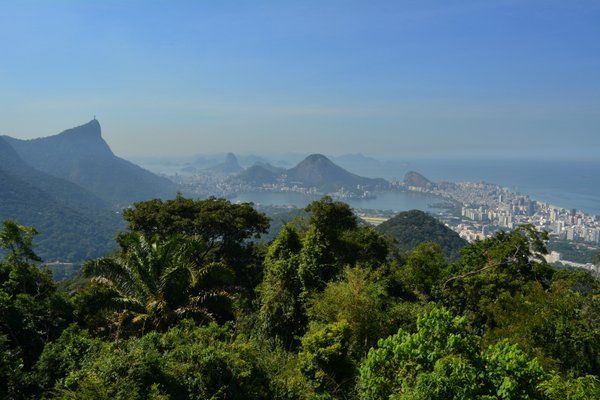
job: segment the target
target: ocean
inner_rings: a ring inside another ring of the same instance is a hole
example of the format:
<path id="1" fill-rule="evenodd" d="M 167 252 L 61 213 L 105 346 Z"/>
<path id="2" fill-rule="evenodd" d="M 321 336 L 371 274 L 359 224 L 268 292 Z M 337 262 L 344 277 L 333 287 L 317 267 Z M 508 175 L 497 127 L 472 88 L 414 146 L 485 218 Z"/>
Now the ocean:
<path id="1" fill-rule="evenodd" d="M 507 159 L 488 159 L 486 160 L 411 160 L 406 163 L 404 172 L 411 170 L 415 170 L 434 181 L 446 180 L 455 182 L 464 181 L 482 181 L 503 185 L 517 192 L 528 195 L 535 200 L 547 202 L 561 207 L 581 210 L 589 214 L 600 215 L 600 161 L 537 160 Z"/>

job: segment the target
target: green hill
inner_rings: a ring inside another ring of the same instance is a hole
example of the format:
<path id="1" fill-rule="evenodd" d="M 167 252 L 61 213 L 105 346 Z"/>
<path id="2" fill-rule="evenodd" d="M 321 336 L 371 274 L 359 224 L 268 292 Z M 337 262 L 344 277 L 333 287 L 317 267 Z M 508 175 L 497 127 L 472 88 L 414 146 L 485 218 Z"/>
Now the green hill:
<path id="1" fill-rule="evenodd" d="M 352 173 L 340 167 L 323 155 L 319 154 L 314 154 L 309 156 L 301 162 L 295 167 L 287 171 L 288 182 L 296 182 L 308 186 L 316 187 L 326 191 L 331 191 L 343 188 L 355 188 L 359 186 L 369 189 L 375 189 L 379 187 L 385 187 L 389 185 L 386 180 L 362 177 Z"/>
<path id="2" fill-rule="evenodd" d="M 103 255 L 111 251 L 114 246 L 114 236 L 122 224 L 120 216 L 111 211 L 104 202 L 85 190 L 69 182 L 56 178 L 32 168 L 25 163 L 4 140 L 0 137 L 0 221 L 11 219 L 21 224 L 36 227 L 40 234 L 36 238 L 36 251 L 45 260 L 78 261 Z"/>
<path id="3" fill-rule="evenodd" d="M 440 245 L 446 257 L 453 259 L 458 258 L 460 249 L 468 243 L 456 233 L 435 218 L 424 212 L 417 210 L 411 210 L 413 211 L 403 212 L 377 226 L 378 231 L 395 239 L 399 248 L 403 251 L 410 251 L 418 245 L 425 242 L 434 242 Z"/>

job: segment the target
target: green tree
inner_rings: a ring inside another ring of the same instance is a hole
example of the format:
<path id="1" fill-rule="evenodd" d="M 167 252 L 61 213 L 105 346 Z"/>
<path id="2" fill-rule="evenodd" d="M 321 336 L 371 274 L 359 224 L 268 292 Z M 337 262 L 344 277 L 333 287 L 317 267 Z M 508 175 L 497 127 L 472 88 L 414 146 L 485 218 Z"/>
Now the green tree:
<path id="1" fill-rule="evenodd" d="M 0 386 L 0 399 L 14 399 L 25 398 L 24 393 L 26 393 L 27 381 L 25 371 L 23 371 L 23 362 L 19 355 L 19 350 L 10 344 L 6 336 L 0 334 L 0 382 L 3 382 Z"/>
<path id="2" fill-rule="evenodd" d="M 233 243 L 239 243 L 244 240 L 265 233 L 269 225 L 268 218 L 254 209 L 250 203 L 233 204 L 225 199 L 212 197 L 205 200 L 194 200 L 178 195 L 175 199 L 164 201 L 158 199 L 135 203 L 133 208 L 126 209 L 123 213 L 124 219 L 128 222 L 128 226 L 131 231 L 139 232 L 150 238 L 156 236 L 164 239 L 176 234 L 182 234 L 188 236 L 199 236 L 203 238 L 210 249 L 219 246 L 227 247 Z"/>
<path id="3" fill-rule="evenodd" d="M 547 367 L 569 372 L 578 376 L 589 374 L 599 375 L 600 371 L 600 329 L 600 297 L 594 295 L 584 296 L 559 284 L 550 290 L 546 290 L 538 283 L 532 283 L 521 292 L 511 296 L 501 296 L 495 304 L 488 308 L 496 324 L 484 337 L 489 342 L 507 339 L 519 344 L 531 354 L 543 361 Z"/>
<path id="4" fill-rule="evenodd" d="M 396 278 L 407 288 L 417 295 L 421 299 L 426 301 L 439 294 L 442 278 L 447 266 L 441 247 L 435 243 L 430 242 L 418 245 L 408 256 L 405 264 L 397 270 Z"/>
<path id="5" fill-rule="evenodd" d="M 309 301 L 308 314 L 312 321 L 325 324 L 333 324 L 343 321 L 348 327 L 350 334 L 351 353 L 357 359 L 362 358 L 371 346 L 375 345 L 379 338 L 387 336 L 390 332 L 389 326 L 393 324 L 393 319 L 387 309 L 390 300 L 386 293 L 384 284 L 376 280 L 372 271 L 363 267 L 345 268 L 342 280 L 329 283 L 323 292 L 317 294 Z"/>
<path id="6" fill-rule="evenodd" d="M 458 314 L 467 314 L 481 326 L 494 324 L 485 310 L 502 295 L 518 293 L 528 282 L 537 281 L 549 286 L 552 271 L 545 261 L 547 233 L 537 231 L 533 226 L 523 225 L 510 232 L 500 232 L 491 238 L 472 243 L 461 250 L 462 257 L 457 263 L 451 264 L 448 272 L 449 276 L 441 285 L 444 303 Z"/>
<path id="7" fill-rule="evenodd" d="M 205 244 L 205 252 L 196 256 L 203 258 L 197 261 L 223 262 L 235 270 L 237 285 L 246 288 L 250 294 L 262 278 L 260 267 L 253 250 L 254 244 L 248 239 L 257 238 L 268 231 L 269 223 L 268 217 L 254 209 L 251 203 L 233 204 L 227 200 L 213 197 L 203 200 L 193 200 L 178 195 L 175 199 L 164 201 L 158 199 L 136 203 L 133 208 L 127 209 L 122 213 L 130 231 L 141 233 L 150 240 L 158 239 L 163 240 L 177 234 L 201 239 Z M 124 240 L 123 234 L 120 241 Z"/>
<path id="8" fill-rule="evenodd" d="M 336 278 L 342 268 L 336 261 L 331 251 L 331 244 L 324 234 L 319 231 L 315 227 L 311 227 L 303 238 L 301 251 L 299 255 L 300 263 L 298 270 L 298 277 L 302 286 L 303 292 L 307 294 L 316 291 L 322 290 L 328 282 Z"/>
<path id="9" fill-rule="evenodd" d="M 33 250 L 33 239 L 37 232 L 34 227 L 27 227 L 19 225 L 13 221 L 7 220 L 3 222 L 2 228 L 0 231 L 0 248 L 5 249 L 8 253 L 5 258 L 5 262 L 18 264 L 25 263 L 32 261 L 41 261 L 41 259 L 37 256 Z"/>
<path id="10" fill-rule="evenodd" d="M 319 238 L 320 242 L 325 243 L 324 263 L 340 265 L 352 265 L 360 262 L 377 266 L 385 262 L 389 251 L 387 239 L 370 227 L 358 225 L 358 221 L 352 209 L 345 203 L 331 200 L 331 197 L 325 196 L 320 200 L 312 202 L 305 210 L 311 214 L 309 222 L 310 229 L 309 234 Z"/>
<path id="11" fill-rule="evenodd" d="M 266 334 L 280 340 L 287 346 L 293 344 L 297 338 L 303 334 L 306 326 L 306 317 L 301 296 L 302 292 L 302 286 L 298 276 L 298 269 L 300 261 L 299 254 L 302 245 L 298 234 L 293 226 L 285 225 L 278 236 L 269 247 L 264 263 L 264 280 L 258 288 L 260 305 L 259 316 L 261 327 Z"/>
<path id="12" fill-rule="evenodd" d="M 380 341 L 378 347 L 371 350 L 360 367 L 358 386 L 360 398 L 372 400 L 405 399 L 516 399 L 539 399 L 543 398 L 539 385 L 544 382 L 546 376 L 541 366 L 535 359 L 531 359 L 514 345 L 502 342 L 481 352 L 479 345 L 481 340 L 478 336 L 468 333 L 465 317 L 454 317 L 444 309 L 435 309 L 418 319 L 416 332 L 412 334 L 401 331 L 395 335 Z"/>
<path id="13" fill-rule="evenodd" d="M 92 337 L 84 330 L 73 324 L 63 331 L 60 337 L 56 340 L 46 345 L 34 368 L 33 378 L 37 385 L 44 391 L 50 390 L 56 385 L 63 381 L 69 373 L 76 371 L 82 368 L 88 358 L 96 356 L 102 349 L 105 345 L 101 340 Z"/>
<path id="14" fill-rule="evenodd" d="M 385 237 L 369 226 L 363 226 L 345 231 L 341 234 L 341 247 L 344 249 L 340 252 L 339 259 L 339 263 L 351 265 L 356 264 L 363 264 L 375 269 L 383 265 L 387 260 L 388 255 L 390 251 L 389 242 Z"/>
<path id="15" fill-rule="evenodd" d="M 571 378 L 565 379 L 558 375 L 554 375 L 552 378 L 542 383 L 540 387 L 549 400 L 590 400 L 600 398 L 600 381 L 597 376 L 591 375 L 575 378 Z"/>
<path id="16" fill-rule="evenodd" d="M 309 332 L 302 340 L 302 347 L 299 354 L 300 370 L 313 385 L 317 394 L 333 396 L 339 399 L 351 387 L 355 370 L 354 362 L 350 354 L 350 328 L 346 322 L 342 321 L 333 324 L 329 324 Z"/>
<path id="17" fill-rule="evenodd" d="M 354 213 L 348 204 L 338 201 L 334 201 L 330 196 L 326 196 L 321 199 L 313 202 L 307 206 L 305 210 L 311 214 L 310 223 L 317 230 L 323 234 L 328 240 L 337 239 L 341 232 L 353 229 L 357 227 L 357 219 Z"/>
<path id="18" fill-rule="evenodd" d="M 231 294 L 226 290 L 227 278 L 231 276 L 223 265 L 219 263 L 197 264 L 197 255 L 206 251 L 202 240 L 180 236 L 174 236 L 161 242 L 149 242 L 142 234 L 128 237 L 127 247 L 118 255 L 89 262 L 84 266 L 84 273 L 96 284 L 108 288 L 108 294 L 104 308 L 112 312 L 117 337 L 123 333 L 143 333 L 152 330 L 164 331 L 182 319 L 191 318 L 199 322 L 208 322 L 218 317 L 211 306 L 216 305 L 215 300 L 222 300 L 228 302 Z"/>
<path id="19" fill-rule="evenodd" d="M 29 382 L 28 376 L 33 366 L 47 343 L 57 338 L 63 330 L 73 319 L 73 306 L 65 294 L 58 291 L 50 273 L 28 262 L 39 260 L 32 248 L 32 238 L 36 231 L 32 228 L 23 227 L 7 220 L 0 231 L 0 244 L 6 251 L 4 259 L 0 263 L 0 377 L 7 377 L 1 386 L 0 395 L 15 399 L 32 397 L 36 391 Z"/>
<path id="20" fill-rule="evenodd" d="M 591 272 L 583 269 L 575 268 L 571 268 L 569 269 L 562 269 L 555 272 L 552 276 L 551 287 L 554 289 L 560 289 L 569 290 L 578 293 L 583 296 L 587 296 L 600 294 L 600 280 L 594 276 Z"/>
<path id="21" fill-rule="evenodd" d="M 219 327 L 215 324 L 199 327 L 189 322 L 184 322 L 164 333 L 152 332 L 141 337 L 133 337 L 120 342 L 104 343 L 85 358 L 75 353 L 73 358 L 80 361 L 67 363 L 69 371 L 64 379 L 58 380 L 53 390 L 48 393 L 50 398 L 63 399 L 128 399 L 132 400 L 155 399 L 182 399 L 199 400 L 204 399 L 263 400 L 272 399 L 269 379 L 259 360 L 260 351 L 251 343 L 236 340 L 228 326 Z M 55 359 L 60 356 L 52 350 Z"/>

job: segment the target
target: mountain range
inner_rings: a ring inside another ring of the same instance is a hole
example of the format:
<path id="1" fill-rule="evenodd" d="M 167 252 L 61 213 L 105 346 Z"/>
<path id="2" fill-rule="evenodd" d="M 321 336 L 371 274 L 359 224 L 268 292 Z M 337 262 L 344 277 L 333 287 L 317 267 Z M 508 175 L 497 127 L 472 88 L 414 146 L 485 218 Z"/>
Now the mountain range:
<path id="1" fill-rule="evenodd" d="M 39 232 L 36 242 L 36 250 L 44 260 L 79 261 L 104 255 L 114 247 L 114 235 L 122 227 L 123 223 L 118 211 L 135 201 L 158 197 L 172 197 L 176 191 L 176 185 L 165 178 L 159 177 L 127 161 L 115 156 L 101 136 L 101 129 L 97 119 L 86 124 L 50 137 L 30 140 L 20 140 L 6 136 L 0 137 L 0 220 L 11 219 L 21 224 L 35 227 Z"/>
<path id="2" fill-rule="evenodd" d="M 168 179 L 158 176 L 128 161 L 114 155 L 110 148 L 101 135 L 101 128 L 99 122 L 95 119 L 86 124 L 64 131 L 56 135 L 32 140 L 21 140 L 6 136 L 3 137 L 26 163 L 38 170 L 53 176 L 76 184 L 92 193 L 113 207 L 122 208 L 127 206 L 136 201 L 144 200 L 155 197 L 172 197 L 176 192 L 176 185 Z"/>
<path id="3" fill-rule="evenodd" d="M 337 165 L 325 156 L 320 154 L 311 154 L 294 167 L 290 169 L 277 168 L 269 164 L 256 164 L 234 177 L 236 181 L 256 186 L 281 182 L 291 186 L 295 185 L 310 188 L 315 188 L 324 192 L 330 192 L 342 189 L 353 190 L 359 187 L 366 190 L 386 189 L 390 184 L 384 179 L 363 177 L 352 173 Z"/>

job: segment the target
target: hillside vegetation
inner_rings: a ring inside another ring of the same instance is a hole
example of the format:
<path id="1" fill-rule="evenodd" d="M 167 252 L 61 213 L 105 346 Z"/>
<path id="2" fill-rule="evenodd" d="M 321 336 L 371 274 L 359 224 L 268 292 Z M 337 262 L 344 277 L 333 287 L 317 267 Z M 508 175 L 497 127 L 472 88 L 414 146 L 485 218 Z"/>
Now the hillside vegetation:
<path id="1" fill-rule="evenodd" d="M 377 226 L 378 231 L 394 239 L 395 242 L 400 250 L 406 252 L 412 250 L 422 243 L 427 242 L 433 242 L 440 246 L 445 256 L 451 259 L 457 259 L 460 251 L 467 243 L 464 239 L 460 238 L 458 234 L 433 217 L 424 212 L 416 210 L 406 212 L 402 212 L 390 219 Z"/>
<path id="2" fill-rule="evenodd" d="M 81 262 L 87 259 L 108 254 L 117 247 L 114 240 L 116 234 L 124 225 L 119 212 L 136 201 L 160 197 L 174 197 L 176 190 L 175 184 L 166 179 L 155 175 L 125 160 L 116 157 L 102 138 L 100 126 L 96 119 L 88 123 L 50 137 L 31 140 L 19 140 L 6 136 L 0 137 L 0 220 L 12 219 L 26 225 L 35 226 L 41 233 L 34 238 L 38 253 L 45 261 Z"/>
<path id="3" fill-rule="evenodd" d="M 122 226 L 121 217 L 109 209 L 107 204 L 86 190 L 74 184 L 39 171 L 26 164 L 4 140 L 0 137 L 0 220 L 15 219 L 26 225 L 33 225 L 42 233 L 34 239 L 39 254 L 44 260 L 81 261 L 89 258 L 102 256 L 114 249 L 114 238 L 117 232 Z"/>
<path id="4" fill-rule="evenodd" d="M 270 400 L 355 399 L 359 400 L 470 399 L 594 400 L 600 398 L 600 281 L 584 270 L 553 270 L 545 261 L 547 234 L 527 225 L 464 246 L 458 259 L 449 262 L 439 245 L 428 240 L 400 256 L 388 239 L 371 227 L 360 224 L 349 206 L 326 197 L 307 206 L 302 223 L 284 224 L 273 241 L 266 245 L 255 240 L 268 231 L 269 219 L 247 203 L 233 204 L 223 199 L 192 200 L 179 196 L 174 199 L 140 202 L 123 214 L 128 227 L 118 237 L 119 250 L 110 256 L 87 261 L 80 277 L 69 284 L 69 293 L 59 290 L 46 269 L 38 267 L 34 244 L 35 230 L 7 220 L 0 228 L 0 248 L 4 249 L 0 272 L 0 399 L 251 399 Z"/>

